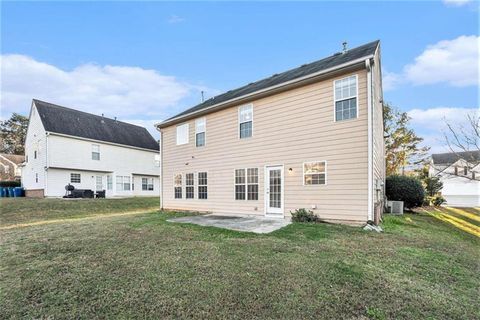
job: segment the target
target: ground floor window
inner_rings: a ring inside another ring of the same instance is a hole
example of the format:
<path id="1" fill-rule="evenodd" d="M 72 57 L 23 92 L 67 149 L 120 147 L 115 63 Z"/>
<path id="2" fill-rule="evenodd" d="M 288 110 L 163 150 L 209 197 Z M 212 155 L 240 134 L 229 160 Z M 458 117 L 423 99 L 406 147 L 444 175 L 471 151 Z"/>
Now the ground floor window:
<path id="1" fill-rule="evenodd" d="M 186 199 L 193 199 L 194 197 L 194 174 L 192 173 L 188 173 L 185 175 L 186 185 Z"/>
<path id="2" fill-rule="evenodd" d="M 70 177 L 71 183 L 81 183 L 81 175 L 78 173 L 71 173 Z"/>
<path id="3" fill-rule="evenodd" d="M 199 172 L 198 175 L 198 199 L 207 199 L 208 197 L 208 192 L 207 185 L 208 183 L 207 172 Z"/>
<path id="4" fill-rule="evenodd" d="M 258 182 L 258 168 L 250 168 L 246 169 L 235 169 L 235 200 L 258 200 L 258 189 L 259 191 Z"/>
<path id="5" fill-rule="evenodd" d="M 154 190 L 153 179 L 154 178 L 142 178 L 142 191 L 152 191 Z"/>
<path id="6" fill-rule="evenodd" d="M 99 191 L 103 190 L 103 177 L 101 176 L 96 176 L 96 190 Z"/>
<path id="7" fill-rule="evenodd" d="M 182 175 L 180 174 L 175 174 L 174 177 L 174 195 L 175 199 L 181 199 L 182 197 Z"/>
<path id="8" fill-rule="evenodd" d="M 111 175 L 108 175 L 107 178 L 107 190 L 112 190 L 113 188 L 113 180 Z"/>
<path id="9" fill-rule="evenodd" d="M 116 190 L 119 191 L 129 191 L 131 190 L 130 177 L 131 176 L 116 176 Z"/>
<path id="10" fill-rule="evenodd" d="M 304 163 L 303 167 L 304 179 L 304 185 L 326 185 L 326 161 L 318 161 L 316 162 L 312 162 Z"/>

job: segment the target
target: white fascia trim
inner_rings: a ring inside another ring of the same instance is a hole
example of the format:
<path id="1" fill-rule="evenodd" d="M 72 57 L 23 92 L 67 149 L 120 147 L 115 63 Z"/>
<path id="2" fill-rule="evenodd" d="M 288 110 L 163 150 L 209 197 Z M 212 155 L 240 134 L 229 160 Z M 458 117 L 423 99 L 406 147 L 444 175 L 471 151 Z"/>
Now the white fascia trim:
<path id="1" fill-rule="evenodd" d="M 367 220 L 373 221 L 373 124 L 372 117 L 373 113 L 372 106 L 372 93 L 371 89 L 372 81 L 372 73 L 370 59 L 366 59 L 365 63 L 367 71 L 367 99 L 368 131 L 368 199 L 367 216 Z"/>
<path id="2" fill-rule="evenodd" d="M 175 122 L 184 118 L 192 116 L 192 115 L 225 105 L 243 99 L 263 93 L 273 90 L 312 78 L 321 75 L 341 69 L 346 67 L 360 63 L 366 60 L 369 60 L 375 56 L 373 55 L 369 55 L 364 57 L 330 68 L 319 71 L 305 76 L 285 82 L 257 91 L 235 98 L 222 102 L 200 110 L 195 111 L 157 124 L 155 124 L 155 127 L 161 126 L 163 127 L 171 122 Z"/>
<path id="3" fill-rule="evenodd" d="M 154 153 L 158 154 L 158 149 L 157 151 L 155 150 L 137 147 L 121 144 L 104 141 L 75 136 L 64 134 L 53 132 L 48 131 L 46 135 L 53 135 L 70 138 L 80 140 L 105 144 L 116 146 L 133 149 L 145 151 Z"/>

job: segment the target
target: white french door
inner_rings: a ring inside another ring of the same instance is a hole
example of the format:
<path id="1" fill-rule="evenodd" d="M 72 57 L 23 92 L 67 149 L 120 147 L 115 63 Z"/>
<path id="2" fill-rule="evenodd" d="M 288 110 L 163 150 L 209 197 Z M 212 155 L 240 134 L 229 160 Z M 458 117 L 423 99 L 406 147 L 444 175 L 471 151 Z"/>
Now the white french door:
<path id="1" fill-rule="evenodd" d="M 265 169 L 265 206 L 267 215 L 282 215 L 283 217 L 284 211 L 283 205 L 284 201 L 284 173 L 283 166 L 267 166 Z"/>

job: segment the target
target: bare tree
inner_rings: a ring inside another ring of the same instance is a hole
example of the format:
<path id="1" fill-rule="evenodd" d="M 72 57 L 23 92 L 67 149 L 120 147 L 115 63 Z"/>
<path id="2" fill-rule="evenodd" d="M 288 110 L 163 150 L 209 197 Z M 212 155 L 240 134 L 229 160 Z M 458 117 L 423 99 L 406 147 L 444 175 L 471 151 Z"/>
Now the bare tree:
<path id="1" fill-rule="evenodd" d="M 467 170 L 471 172 L 473 168 L 474 168 L 480 164 L 480 112 L 474 112 L 467 114 L 463 122 L 458 124 L 453 124 L 445 120 L 447 130 L 444 131 L 444 140 L 451 152 L 455 154 L 457 159 L 462 159 L 466 162 Z M 476 179 L 474 175 L 461 175 L 463 177 L 471 180 Z"/>

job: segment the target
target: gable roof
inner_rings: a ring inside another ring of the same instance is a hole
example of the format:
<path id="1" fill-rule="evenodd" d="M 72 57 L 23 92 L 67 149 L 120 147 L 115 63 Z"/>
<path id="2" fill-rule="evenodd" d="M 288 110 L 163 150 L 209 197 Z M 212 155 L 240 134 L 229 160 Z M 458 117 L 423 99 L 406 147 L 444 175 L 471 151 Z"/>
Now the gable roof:
<path id="1" fill-rule="evenodd" d="M 239 98 L 246 95 L 294 80 L 302 78 L 306 76 L 315 74 L 325 70 L 331 69 L 345 64 L 351 62 L 374 55 L 380 41 L 377 40 L 349 50 L 344 53 L 338 53 L 320 60 L 310 63 L 298 67 L 249 84 L 233 90 L 231 90 L 207 100 L 172 117 L 167 119 L 158 125 L 160 127 L 174 119 L 183 117 L 195 112 L 199 112 L 216 105 L 234 99 Z"/>
<path id="2" fill-rule="evenodd" d="M 45 130 L 49 132 L 113 143 L 128 146 L 159 151 L 159 144 L 144 127 L 139 126 L 96 115 L 68 108 L 39 100 L 32 99 L 37 109 Z"/>
<path id="3" fill-rule="evenodd" d="M 466 152 L 448 153 L 436 154 L 432 154 L 432 159 L 434 164 L 438 165 L 442 164 L 443 165 L 450 165 L 456 162 L 461 159 L 462 159 L 468 162 L 480 162 L 480 151 L 470 151 Z"/>

